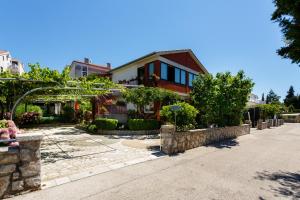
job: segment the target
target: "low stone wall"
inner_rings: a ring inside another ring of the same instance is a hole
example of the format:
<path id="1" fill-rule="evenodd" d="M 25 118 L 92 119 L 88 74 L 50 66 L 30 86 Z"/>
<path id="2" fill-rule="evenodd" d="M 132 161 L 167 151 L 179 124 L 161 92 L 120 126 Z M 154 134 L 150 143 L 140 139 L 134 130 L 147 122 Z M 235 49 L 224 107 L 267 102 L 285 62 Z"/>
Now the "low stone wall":
<path id="1" fill-rule="evenodd" d="M 159 134 L 159 130 L 139 130 L 135 131 L 131 130 L 98 130 L 97 133 L 101 135 L 157 135 Z"/>
<path id="2" fill-rule="evenodd" d="M 258 121 L 257 125 L 257 129 L 260 130 L 267 129 L 269 125 L 268 124 L 269 122 Z"/>
<path id="3" fill-rule="evenodd" d="M 19 143 L 19 147 L 0 147 L 0 199 L 12 196 L 27 191 L 31 191 L 40 189 L 41 185 L 41 163 L 40 144 L 43 137 L 41 134 L 20 134 L 17 136 L 17 140 Z"/>
<path id="4" fill-rule="evenodd" d="M 174 125 L 163 125 L 161 128 L 161 136 L 162 140 L 161 143 L 162 147 L 162 151 L 167 154 L 174 154 L 179 152 L 183 152 L 186 150 L 213 143 L 222 141 L 223 140 L 235 138 L 242 135 L 249 134 L 250 132 L 250 124 L 245 124 L 241 126 L 236 126 L 220 128 L 216 128 L 202 129 L 191 130 L 184 132 L 176 132 Z"/>
<path id="5" fill-rule="evenodd" d="M 284 125 L 284 119 L 278 119 L 278 122 L 279 126 Z"/>

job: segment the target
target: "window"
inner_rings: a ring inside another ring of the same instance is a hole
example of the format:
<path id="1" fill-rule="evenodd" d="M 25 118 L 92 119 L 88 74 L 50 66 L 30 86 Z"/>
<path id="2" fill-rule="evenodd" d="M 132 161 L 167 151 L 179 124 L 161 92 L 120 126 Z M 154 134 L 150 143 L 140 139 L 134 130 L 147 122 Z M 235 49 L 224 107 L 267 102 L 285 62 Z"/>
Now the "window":
<path id="1" fill-rule="evenodd" d="M 180 83 L 180 75 L 181 77 L 180 72 L 181 70 L 179 68 L 175 68 L 175 83 Z"/>
<path id="2" fill-rule="evenodd" d="M 168 80 L 168 65 L 164 63 L 161 63 L 161 79 L 166 80 Z"/>
<path id="3" fill-rule="evenodd" d="M 82 76 L 87 76 L 87 67 L 86 66 L 82 66 Z"/>
<path id="4" fill-rule="evenodd" d="M 186 83 L 186 71 L 182 70 L 181 71 L 181 84 L 185 85 Z"/>
<path id="5" fill-rule="evenodd" d="M 194 73 L 189 73 L 189 85 L 191 88 L 193 84 L 193 80 L 195 80 L 197 76 L 198 75 L 192 74 Z"/>
<path id="6" fill-rule="evenodd" d="M 148 67 L 149 75 L 149 79 L 151 79 L 153 74 L 154 74 L 154 63 L 150 63 Z"/>

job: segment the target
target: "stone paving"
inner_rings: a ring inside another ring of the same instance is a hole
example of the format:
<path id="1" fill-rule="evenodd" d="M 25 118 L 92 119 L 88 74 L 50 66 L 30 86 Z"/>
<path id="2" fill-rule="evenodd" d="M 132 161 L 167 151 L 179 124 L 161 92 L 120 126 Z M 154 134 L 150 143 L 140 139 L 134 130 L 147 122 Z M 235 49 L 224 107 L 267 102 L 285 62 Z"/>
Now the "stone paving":
<path id="1" fill-rule="evenodd" d="M 124 136 L 120 137 L 116 136 L 109 136 L 91 135 L 82 130 L 77 129 L 73 126 L 60 126 L 58 127 L 43 127 L 35 129 L 30 129 L 25 131 L 32 132 L 43 132 L 44 138 L 41 146 L 42 166 L 41 172 L 42 174 L 42 187 L 45 188 L 55 186 L 90 176 L 116 169 L 126 166 L 150 160 L 156 159 L 164 155 L 160 153 L 159 149 L 160 139 L 156 136 Z"/>

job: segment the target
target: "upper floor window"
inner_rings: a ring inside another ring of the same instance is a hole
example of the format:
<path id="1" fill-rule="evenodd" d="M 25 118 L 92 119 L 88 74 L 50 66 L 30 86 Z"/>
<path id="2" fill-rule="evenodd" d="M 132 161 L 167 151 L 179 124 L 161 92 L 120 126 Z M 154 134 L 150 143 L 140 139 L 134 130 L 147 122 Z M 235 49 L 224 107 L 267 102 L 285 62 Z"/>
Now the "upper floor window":
<path id="1" fill-rule="evenodd" d="M 182 71 L 178 68 L 175 68 L 175 83 L 181 83 L 180 78 L 181 78 L 180 71 Z"/>
<path id="2" fill-rule="evenodd" d="M 161 79 L 166 80 L 168 80 L 168 65 L 166 63 L 162 63 L 161 61 Z"/>
<path id="3" fill-rule="evenodd" d="M 153 74 L 154 74 L 154 63 L 150 63 L 148 67 L 149 77 L 149 79 L 151 79 Z"/>
<path id="4" fill-rule="evenodd" d="M 82 76 L 87 76 L 87 67 L 86 66 L 82 66 Z"/>
<path id="5" fill-rule="evenodd" d="M 189 73 L 189 85 L 191 88 L 193 84 L 193 80 L 195 80 L 197 76 L 198 75 L 192 74 L 194 73 Z"/>
<path id="6" fill-rule="evenodd" d="M 187 71 L 181 70 L 181 82 L 180 80 L 181 84 L 186 85 L 186 72 Z"/>

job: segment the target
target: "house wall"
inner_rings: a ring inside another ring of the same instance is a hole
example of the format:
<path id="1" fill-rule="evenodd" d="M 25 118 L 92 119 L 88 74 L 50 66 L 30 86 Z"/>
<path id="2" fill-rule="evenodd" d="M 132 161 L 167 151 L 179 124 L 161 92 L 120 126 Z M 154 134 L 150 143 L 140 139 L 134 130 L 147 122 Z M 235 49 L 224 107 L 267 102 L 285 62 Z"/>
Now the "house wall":
<path id="1" fill-rule="evenodd" d="M 99 68 L 99 69 L 95 66 L 96 67 L 92 66 L 91 66 L 87 64 L 75 62 L 74 61 L 71 65 L 70 76 L 73 78 L 77 78 L 82 76 L 81 70 L 80 73 L 78 70 L 76 73 L 76 66 L 85 67 L 83 66 L 87 67 L 87 75 L 94 74 L 106 74 L 109 69 L 107 67 L 107 70 L 103 68 Z"/>
<path id="2" fill-rule="evenodd" d="M 170 58 L 174 60 L 170 60 L 164 56 L 153 56 L 148 59 L 144 59 L 143 61 L 134 63 L 122 68 L 112 71 L 112 81 L 117 83 L 124 80 L 128 81 L 132 79 L 136 79 L 138 75 L 136 70 L 140 67 L 144 67 L 145 71 L 144 72 L 144 86 L 152 86 L 150 81 L 148 80 L 149 74 L 148 67 L 150 63 L 154 62 L 154 73 L 160 77 L 160 68 L 161 62 L 177 67 L 193 74 L 204 73 L 199 67 L 199 65 L 189 56 L 185 54 L 179 54 L 179 58 L 176 57 L 176 54 L 174 55 L 171 54 Z M 188 73 L 186 73 L 186 85 L 183 85 L 168 81 L 164 80 L 157 80 L 157 86 L 161 88 L 167 89 L 181 93 L 185 93 L 183 94 L 189 93 L 191 89 L 188 85 L 189 80 Z"/>
<path id="3" fill-rule="evenodd" d="M 9 52 L 1 54 L 0 55 L 0 72 L 5 71 L 7 70 L 10 65 L 11 67 L 11 62 L 12 60 Z M 7 57 L 8 55 L 8 59 Z"/>

